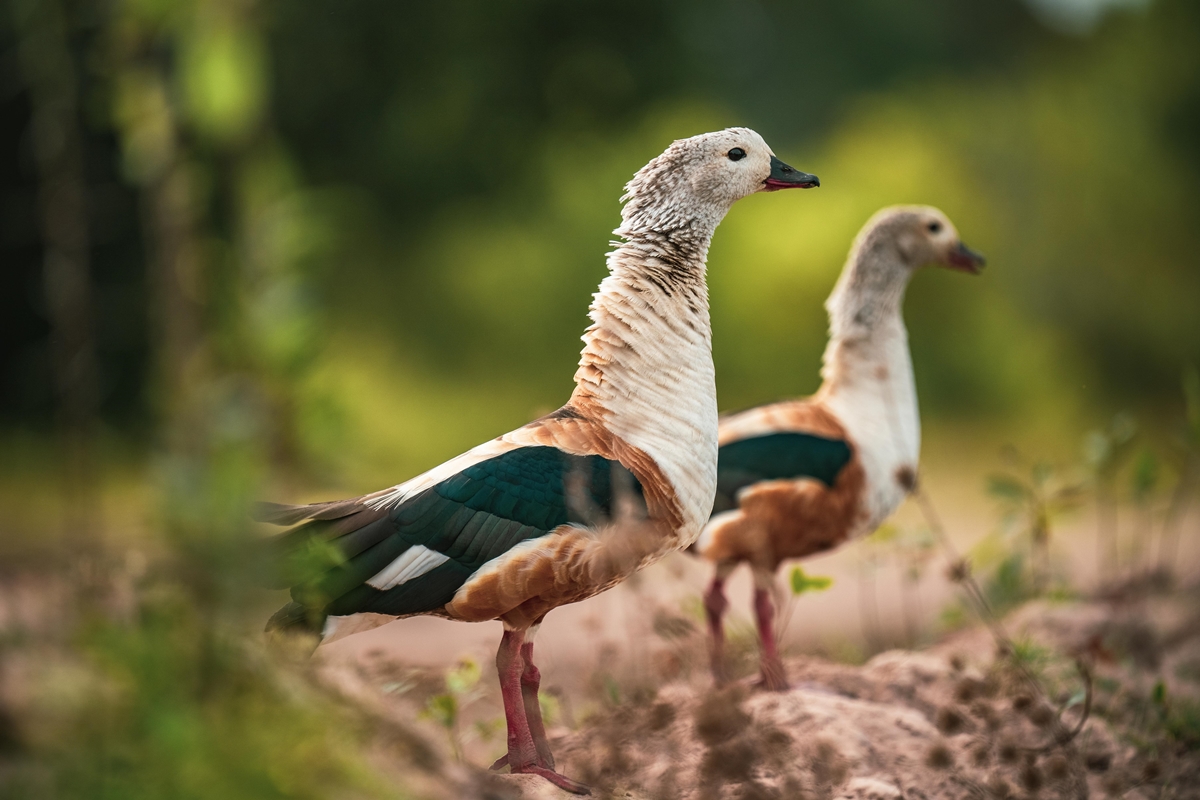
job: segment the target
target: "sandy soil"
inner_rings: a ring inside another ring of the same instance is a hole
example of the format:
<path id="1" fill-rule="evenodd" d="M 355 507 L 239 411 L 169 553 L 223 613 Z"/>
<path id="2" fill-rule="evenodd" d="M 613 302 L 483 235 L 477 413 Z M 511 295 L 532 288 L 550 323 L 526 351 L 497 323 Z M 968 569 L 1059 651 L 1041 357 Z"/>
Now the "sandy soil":
<path id="1" fill-rule="evenodd" d="M 812 656 L 789 659 L 790 692 L 757 691 L 749 678 L 718 692 L 711 688 L 703 669 L 703 635 L 698 631 L 671 637 L 674 659 L 658 658 L 647 668 L 620 669 L 602 661 L 577 679 L 582 688 L 574 709 L 557 708 L 551 732 L 560 771 L 592 785 L 598 797 L 695 800 L 792 798 L 923 799 L 977 798 L 1200 797 L 1200 762 L 1193 743 L 1167 732 L 1166 713 L 1200 701 L 1200 589 L 1126 593 L 1104 599 L 1030 603 L 1003 622 L 1046 692 L 1037 691 L 996 652 L 996 641 L 982 626 L 963 630 L 918 653 L 893 649 L 857 666 Z M 442 690 L 438 672 L 413 668 L 377 650 L 321 655 L 322 673 L 327 681 L 366 707 L 412 721 L 431 695 Z M 486 774 L 481 767 L 503 751 L 502 733 L 491 740 L 464 735 L 471 725 L 462 721 L 459 731 L 466 766 L 453 770 L 450 785 L 426 787 L 431 796 L 534 798 L 568 797 L 538 778 Z M 1093 669 L 1094 712 L 1067 745 L 1055 740 L 1078 723 L 1082 709 L 1077 692 L 1085 685 L 1073 663 L 1078 655 Z M 477 715 L 498 714 L 499 706 L 486 675 L 472 702 Z M 445 750 L 445 731 L 426 719 L 422 730 Z M 1163 705 L 1151 701 L 1158 681 L 1163 681 Z"/>

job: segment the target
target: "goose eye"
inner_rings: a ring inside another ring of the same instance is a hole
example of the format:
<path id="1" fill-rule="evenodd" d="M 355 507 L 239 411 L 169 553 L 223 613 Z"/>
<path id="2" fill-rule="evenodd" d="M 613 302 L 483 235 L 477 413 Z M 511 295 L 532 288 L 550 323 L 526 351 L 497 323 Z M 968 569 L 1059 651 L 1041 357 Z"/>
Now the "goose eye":
<path id="1" fill-rule="evenodd" d="M 930 232 L 936 234 L 940 232 L 942 228 L 941 224 L 935 221 L 928 223 L 927 228 Z"/>
<path id="2" fill-rule="evenodd" d="M 746 155 L 745 151 L 741 148 L 733 148 L 727 153 L 728 158 L 733 161 L 738 161 L 745 157 Z"/>

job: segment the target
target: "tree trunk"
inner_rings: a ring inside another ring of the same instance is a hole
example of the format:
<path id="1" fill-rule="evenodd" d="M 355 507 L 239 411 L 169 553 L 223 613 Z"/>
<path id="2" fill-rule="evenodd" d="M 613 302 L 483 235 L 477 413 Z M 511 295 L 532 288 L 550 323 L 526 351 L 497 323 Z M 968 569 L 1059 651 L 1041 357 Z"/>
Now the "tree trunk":
<path id="1" fill-rule="evenodd" d="M 98 403 L 96 355 L 93 330 L 87 190 L 78 109 L 76 70 L 68 44 L 68 21 L 58 0 L 28 0 L 11 4 L 18 35 L 20 63 L 32 103 L 32 140 L 39 181 L 39 206 L 44 253 L 43 283 L 50 325 L 63 496 L 62 521 L 67 547 L 89 549 L 102 529 L 102 511 L 97 501 L 93 436 Z"/>

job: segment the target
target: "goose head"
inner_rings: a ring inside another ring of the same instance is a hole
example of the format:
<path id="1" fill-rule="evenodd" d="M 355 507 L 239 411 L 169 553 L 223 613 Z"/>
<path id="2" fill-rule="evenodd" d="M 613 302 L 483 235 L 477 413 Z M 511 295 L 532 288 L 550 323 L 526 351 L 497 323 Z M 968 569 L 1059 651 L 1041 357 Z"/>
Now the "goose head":
<path id="1" fill-rule="evenodd" d="M 963 244 L 953 224 L 940 210 L 927 206 L 894 206 L 880 210 L 864 225 L 855 241 L 845 268 L 826 304 L 830 314 L 831 332 L 835 337 L 846 339 L 869 334 L 882 319 L 899 314 L 905 288 L 916 270 L 926 265 L 938 265 L 977 274 L 985 264 L 984 257 Z"/>
<path id="2" fill-rule="evenodd" d="M 688 219 L 710 223 L 713 228 L 736 201 L 756 192 L 795 188 L 812 188 L 820 185 L 818 177 L 793 168 L 777 158 L 762 137 L 752 129 L 736 127 L 677 140 L 636 174 L 626 187 L 623 230 L 632 230 L 659 227 L 670 229 L 686 227 Z"/>
<path id="3" fill-rule="evenodd" d="M 984 256 L 966 246 L 962 241 L 954 225 L 941 210 L 929 206 L 903 206 L 886 209 L 876 216 L 875 225 L 888 233 L 893 241 L 903 263 L 912 270 L 925 265 L 937 265 L 977 275 L 986 263 Z"/>

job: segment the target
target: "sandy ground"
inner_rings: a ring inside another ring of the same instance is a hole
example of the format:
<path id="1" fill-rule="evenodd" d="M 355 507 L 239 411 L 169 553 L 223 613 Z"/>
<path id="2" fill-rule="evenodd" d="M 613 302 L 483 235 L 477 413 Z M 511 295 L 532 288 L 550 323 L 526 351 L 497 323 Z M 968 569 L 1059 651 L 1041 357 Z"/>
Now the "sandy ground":
<path id="1" fill-rule="evenodd" d="M 591 784 L 597 797 L 696 800 L 812 798 L 943 800 L 954 798 L 1200 798 L 1200 764 L 1193 741 L 1186 748 L 1168 734 L 1151 698 L 1160 679 L 1167 705 L 1200 702 L 1200 589 L 1196 588 L 1068 602 L 1034 601 L 1008 617 L 1003 625 L 1031 656 L 1021 662 L 1040 677 L 1036 687 L 996 654 L 996 640 L 981 626 L 965 629 L 920 652 L 887 650 L 859 667 L 808 655 L 788 660 L 791 690 L 779 693 L 759 691 L 748 679 L 716 692 L 700 669 L 641 682 L 627 676 L 619 683 L 622 696 L 569 720 L 561 711 L 550 731 L 560 771 Z M 352 659 L 323 659 L 324 680 L 364 707 L 411 721 L 426 692 L 438 690 L 435 677 L 414 672 L 378 651 Z M 481 766 L 504 747 L 498 739 L 488 747 L 466 749 L 467 766 L 452 768 L 448 783 L 426 786 L 427 795 L 522 799 L 569 797 L 539 778 L 488 774 Z M 1079 725 L 1083 706 L 1079 693 L 1087 683 L 1073 665 L 1079 655 L 1092 670 L 1093 713 L 1069 742 L 1064 734 Z M 703 642 L 677 643 L 682 655 Z M 423 728 L 436 741 L 435 725 Z"/>

